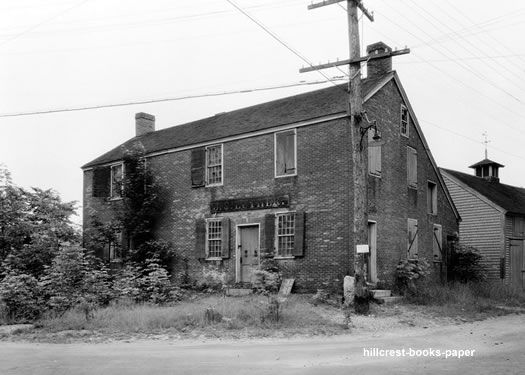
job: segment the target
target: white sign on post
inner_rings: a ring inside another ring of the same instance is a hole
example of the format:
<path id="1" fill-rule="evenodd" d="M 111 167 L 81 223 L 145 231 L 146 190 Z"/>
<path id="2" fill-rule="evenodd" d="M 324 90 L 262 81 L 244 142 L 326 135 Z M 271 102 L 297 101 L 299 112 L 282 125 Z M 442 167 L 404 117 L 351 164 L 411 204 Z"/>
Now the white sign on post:
<path id="1" fill-rule="evenodd" d="M 369 253 L 369 245 L 356 245 L 357 251 L 358 254 L 363 253 Z"/>

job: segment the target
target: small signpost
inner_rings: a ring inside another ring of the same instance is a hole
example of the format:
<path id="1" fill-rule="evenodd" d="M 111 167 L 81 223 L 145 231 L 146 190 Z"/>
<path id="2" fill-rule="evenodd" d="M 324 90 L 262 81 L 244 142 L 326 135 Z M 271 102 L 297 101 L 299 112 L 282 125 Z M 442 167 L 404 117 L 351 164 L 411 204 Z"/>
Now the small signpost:
<path id="1" fill-rule="evenodd" d="M 280 289 L 278 293 L 278 298 L 280 302 L 282 302 L 287 299 L 286 298 L 291 292 L 295 279 L 284 279 L 281 284 Z"/>

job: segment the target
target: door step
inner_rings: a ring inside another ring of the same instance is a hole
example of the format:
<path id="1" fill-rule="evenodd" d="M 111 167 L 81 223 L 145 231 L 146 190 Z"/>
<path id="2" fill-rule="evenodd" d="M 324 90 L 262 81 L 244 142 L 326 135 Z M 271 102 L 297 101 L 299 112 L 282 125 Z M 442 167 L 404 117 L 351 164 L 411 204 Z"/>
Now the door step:
<path id="1" fill-rule="evenodd" d="M 392 294 L 390 290 L 373 289 L 371 292 L 374 298 L 376 299 L 384 297 L 391 297 Z"/>
<path id="2" fill-rule="evenodd" d="M 253 291 L 252 289 L 244 288 L 227 288 L 226 291 L 226 295 L 229 296 L 233 296 L 237 297 L 241 296 L 245 296 L 249 295 L 253 293 Z"/>

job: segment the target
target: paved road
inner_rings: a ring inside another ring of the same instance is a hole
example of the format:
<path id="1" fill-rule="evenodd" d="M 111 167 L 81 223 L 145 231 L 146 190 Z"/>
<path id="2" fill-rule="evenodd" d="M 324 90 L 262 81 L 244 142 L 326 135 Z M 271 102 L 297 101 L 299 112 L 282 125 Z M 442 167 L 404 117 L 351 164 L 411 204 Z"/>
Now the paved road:
<path id="1" fill-rule="evenodd" d="M 419 374 L 435 373 L 468 374 L 525 374 L 525 315 L 518 316 L 514 315 L 464 325 L 427 329 L 414 329 L 369 335 L 347 335 L 338 337 L 263 341 L 196 342 L 180 341 L 145 341 L 129 343 L 94 344 L 40 344 L 0 342 L 0 375 L 18 374 L 66 375 L 102 374 L 106 375 L 123 374 L 129 375 L 170 374 L 270 374 L 274 375 L 289 374 Z M 428 357 L 410 357 L 407 353 L 411 350 L 431 349 L 438 350 L 475 350 L 473 356 L 460 358 Z M 405 356 L 382 358 L 363 356 L 363 348 L 405 350 Z"/>

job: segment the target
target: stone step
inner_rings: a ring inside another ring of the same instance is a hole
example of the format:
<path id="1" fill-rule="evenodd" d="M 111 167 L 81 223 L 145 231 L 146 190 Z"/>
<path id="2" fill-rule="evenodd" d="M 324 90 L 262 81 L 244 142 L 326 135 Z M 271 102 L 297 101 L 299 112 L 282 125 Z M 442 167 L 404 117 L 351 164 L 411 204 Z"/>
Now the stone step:
<path id="1" fill-rule="evenodd" d="M 392 295 L 390 290 L 386 290 L 374 289 L 376 290 L 371 290 L 372 293 L 374 298 L 390 297 Z"/>
<path id="2" fill-rule="evenodd" d="M 390 296 L 388 297 L 381 297 L 377 298 L 377 299 L 379 303 L 388 304 L 395 304 L 401 302 L 403 299 L 403 297 L 399 296 Z"/>
<path id="3" fill-rule="evenodd" d="M 227 289 L 226 290 L 226 295 L 229 296 L 245 296 L 249 295 L 253 293 L 252 289 L 244 288 L 229 288 Z"/>

